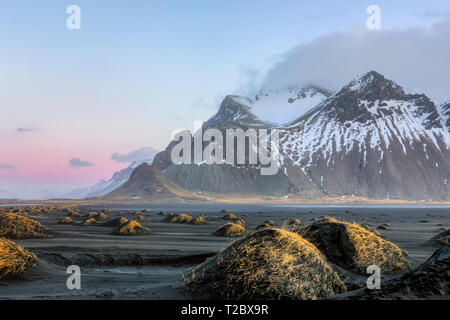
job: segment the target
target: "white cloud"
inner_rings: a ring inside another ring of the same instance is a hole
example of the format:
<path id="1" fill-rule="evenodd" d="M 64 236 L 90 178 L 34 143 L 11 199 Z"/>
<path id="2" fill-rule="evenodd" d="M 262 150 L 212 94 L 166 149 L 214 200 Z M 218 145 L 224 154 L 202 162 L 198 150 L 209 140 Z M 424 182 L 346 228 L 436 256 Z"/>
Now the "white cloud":
<path id="1" fill-rule="evenodd" d="M 155 149 L 152 147 L 144 147 L 140 149 L 126 154 L 114 153 L 110 158 L 116 162 L 123 163 L 130 163 L 136 161 L 143 161 L 152 159 L 159 151 Z"/>
<path id="2" fill-rule="evenodd" d="M 336 90 L 343 86 L 358 74 L 371 70 L 375 70 L 403 86 L 441 101 L 450 99 L 450 19 L 433 26 L 430 30 L 418 29 L 413 29 L 398 31 L 381 30 L 373 31 L 355 28 L 345 32 L 333 33 L 299 45 L 285 53 L 277 63 L 269 70 L 262 84 L 263 88 L 279 89 L 291 86 L 301 86 L 307 84 L 315 84 Z"/>

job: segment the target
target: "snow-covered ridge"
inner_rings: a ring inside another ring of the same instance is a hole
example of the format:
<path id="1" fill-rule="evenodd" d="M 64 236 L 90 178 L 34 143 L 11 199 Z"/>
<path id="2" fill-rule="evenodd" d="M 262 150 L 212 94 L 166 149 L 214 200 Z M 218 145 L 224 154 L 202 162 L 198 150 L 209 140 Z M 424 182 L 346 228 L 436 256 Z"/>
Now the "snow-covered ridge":
<path id="1" fill-rule="evenodd" d="M 442 120 L 442 124 L 447 130 L 450 134 L 450 101 L 448 101 L 440 105 L 439 112 L 441 116 Z"/>
<path id="2" fill-rule="evenodd" d="M 381 160 L 383 156 L 383 150 L 389 149 L 392 142 L 397 140 L 402 146 L 403 153 L 407 154 L 407 146 L 413 147 L 414 142 L 422 142 L 425 138 L 425 144 L 431 144 L 440 149 L 439 138 L 444 139 L 450 145 L 450 140 L 448 132 L 438 128 L 427 130 L 422 126 L 420 119 L 414 117 L 412 108 L 403 102 L 390 101 L 389 104 L 402 110 L 403 112 L 385 115 L 374 108 L 370 111 L 381 116 L 372 121 L 365 123 L 348 121 L 344 125 L 335 119 L 330 119 L 319 110 L 305 122 L 299 130 L 282 132 L 285 138 L 281 146 L 284 155 L 288 155 L 298 166 L 307 167 L 313 164 L 315 154 L 320 152 L 324 159 L 331 160 L 333 155 L 341 152 L 348 153 L 356 147 L 363 154 L 371 148 L 379 151 Z"/>
<path id="3" fill-rule="evenodd" d="M 266 91 L 260 91 L 256 96 L 254 101 L 250 104 L 251 110 L 257 117 L 265 121 L 269 121 L 278 125 L 283 125 L 300 117 L 330 96 L 332 93 L 328 90 L 314 86 L 307 86 L 302 88 L 292 88 L 284 90 Z"/>
<path id="4" fill-rule="evenodd" d="M 406 95 L 401 87 L 377 74 L 370 72 L 359 77 L 351 82 L 338 93 L 327 100 L 286 129 L 281 132 L 282 139 L 281 144 L 282 154 L 290 159 L 304 170 L 313 165 L 319 155 L 330 165 L 336 156 L 349 153 L 356 148 L 362 155 L 365 163 L 367 150 L 376 150 L 379 154 L 379 163 L 383 160 L 384 153 L 389 151 L 393 143 L 399 143 L 404 154 L 408 153 L 418 143 L 422 145 L 425 154 L 430 147 L 440 150 L 444 148 L 450 149 L 450 133 L 440 123 L 439 117 L 435 120 L 436 108 L 424 95 Z M 370 99 L 372 92 L 381 91 L 386 95 L 390 95 L 394 97 L 402 97 L 406 100 L 398 99 L 376 100 Z M 361 95 L 364 99 L 358 99 Z"/>

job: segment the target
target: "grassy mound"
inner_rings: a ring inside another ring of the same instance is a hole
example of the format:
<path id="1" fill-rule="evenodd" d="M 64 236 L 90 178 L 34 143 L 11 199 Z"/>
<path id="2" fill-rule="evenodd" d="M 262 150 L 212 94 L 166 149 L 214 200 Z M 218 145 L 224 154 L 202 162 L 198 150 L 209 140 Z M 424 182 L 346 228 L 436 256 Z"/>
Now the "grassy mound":
<path id="1" fill-rule="evenodd" d="M 233 213 L 227 213 L 229 214 L 224 215 L 222 219 L 225 220 L 236 220 L 240 218 L 235 214 Z"/>
<path id="2" fill-rule="evenodd" d="M 62 217 L 64 218 L 60 219 L 58 223 L 61 224 L 72 224 L 75 222 L 69 217 Z"/>
<path id="3" fill-rule="evenodd" d="M 266 223 L 263 223 L 259 225 L 256 227 L 257 230 L 261 230 L 269 228 L 273 227 L 272 226 Z"/>
<path id="4" fill-rule="evenodd" d="M 274 226 L 277 224 L 272 220 L 265 220 L 263 223 L 270 226 Z"/>
<path id="5" fill-rule="evenodd" d="M 113 230 L 113 234 L 118 235 L 126 236 L 135 235 L 145 234 L 149 232 L 149 229 L 141 225 L 140 223 L 135 220 L 131 220 L 127 222 L 118 227 L 114 232 Z"/>
<path id="6" fill-rule="evenodd" d="M 192 295 L 202 297 L 207 296 L 214 299 L 244 299 L 248 300 L 261 299 L 316 299 L 322 297 L 330 296 L 346 291 L 345 286 L 337 274 L 327 262 L 323 254 L 313 245 L 298 234 L 281 229 L 266 229 L 253 234 L 233 243 L 217 255 L 198 266 L 184 276 L 185 280 L 184 286 Z"/>
<path id="7" fill-rule="evenodd" d="M 105 213 L 101 212 L 90 212 L 87 218 L 89 218 L 87 219 L 93 218 L 97 221 L 105 221 L 109 219 L 109 218 Z"/>
<path id="8" fill-rule="evenodd" d="M 165 220 L 166 222 L 171 223 L 191 223 L 193 219 L 193 218 L 191 215 L 183 213 L 179 213 L 172 216 L 167 217 Z"/>
<path id="9" fill-rule="evenodd" d="M 123 217 L 118 217 L 104 223 L 103 225 L 107 227 L 118 227 L 128 222 L 129 220 L 127 218 Z"/>
<path id="10" fill-rule="evenodd" d="M 0 279 L 13 277 L 22 273 L 31 267 L 35 265 L 37 259 L 35 255 L 31 253 L 19 246 L 15 244 L 15 243 L 4 238 L 0 238 Z"/>
<path id="11" fill-rule="evenodd" d="M 300 223 L 302 222 L 298 219 L 292 219 L 291 221 L 290 219 L 289 225 L 294 226 L 302 224 Z"/>
<path id="12" fill-rule="evenodd" d="M 3 237 L 11 239 L 17 239 L 40 238 L 47 238 L 51 237 L 50 231 L 47 227 L 36 221 L 28 218 L 16 213 L 0 213 L 0 237 Z"/>
<path id="13" fill-rule="evenodd" d="M 246 222 L 245 218 L 241 218 L 243 217 L 236 219 L 230 221 L 230 222 L 235 224 L 239 224 L 245 227 L 247 226 L 247 222 Z"/>
<path id="14" fill-rule="evenodd" d="M 450 295 L 450 246 L 443 246 L 435 252 L 427 261 L 416 268 L 395 279 L 383 282 L 381 290 L 371 290 L 357 291 L 344 299 L 373 300 L 448 300 Z"/>
<path id="15" fill-rule="evenodd" d="M 389 272 L 404 271 L 410 268 L 410 263 L 406 253 L 394 244 L 384 239 L 363 227 L 355 223 L 342 222 L 335 219 L 326 217 L 316 221 L 309 226 L 302 228 L 299 232 L 318 247 L 331 261 L 342 267 L 357 273 L 365 274 L 368 266 L 373 265 L 379 266 L 384 273 Z"/>
<path id="16" fill-rule="evenodd" d="M 228 224 L 223 225 L 216 230 L 213 234 L 217 236 L 234 237 L 241 237 L 245 235 L 246 231 L 245 227 L 240 224 L 230 223 L 226 223 Z"/>
<path id="17" fill-rule="evenodd" d="M 95 218 L 91 217 L 93 218 L 88 218 L 83 221 L 82 225 L 85 226 L 89 226 L 93 224 L 98 224 L 98 222 Z"/>
<path id="18" fill-rule="evenodd" d="M 199 225 L 204 224 L 208 223 L 207 222 L 205 217 L 201 215 L 199 216 L 198 216 L 191 221 L 191 224 Z"/>
<path id="19" fill-rule="evenodd" d="M 144 221 L 145 219 L 143 215 L 139 215 L 135 218 L 139 221 Z"/>
<path id="20" fill-rule="evenodd" d="M 80 217 L 82 216 L 80 212 L 72 207 L 64 207 L 60 209 L 61 211 L 66 213 L 68 217 L 76 217 L 74 218 Z"/>
<path id="21" fill-rule="evenodd" d="M 447 229 L 447 230 L 440 233 L 430 239 L 427 243 L 428 244 L 430 244 L 438 246 L 446 246 L 450 245 L 450 229 Z"/>

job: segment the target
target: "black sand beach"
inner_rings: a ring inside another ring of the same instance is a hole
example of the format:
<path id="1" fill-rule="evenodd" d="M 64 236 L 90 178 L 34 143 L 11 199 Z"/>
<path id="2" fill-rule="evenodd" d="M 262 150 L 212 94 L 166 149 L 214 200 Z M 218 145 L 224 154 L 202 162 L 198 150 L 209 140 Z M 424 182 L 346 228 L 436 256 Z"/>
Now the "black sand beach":
<path id="1" fill-rule="evenodd" d="M 414 266 L 418 266 L 429 258 L 437 248 L 423 244 L 442 230 L 450 228 L 450 206 L 378 206 L 343 206 L 325 205 L 321 206 L 241 205 L 224 205 L 178 204 L 176 205 L 155 205 L 141 206 L 125 205 L 107 206 L 115 211 L 107 214 L 112 219 L 120 215 L 129 219 L 134 218 L 137 210 L 151 209 L 151 212 L 143 212 L 145 219 L 139 223 L 151 230 L 148 234 L 133 236 L 119 236 L 110 234 L 113 228 L 97 225 L 83 226 L 80 219 L 74 219 L 76 223 L 71 225 L 58 224 L 59 219 L 64 215 L 51 213 L 47 215 L 31 217 L 50 228 L 55 234 L 54 238 L 18 240 L 18 244 L 35 253 L 39 260 L 38 265 L 16 280 L 0 281 L 0 299 L 192 299 L 181 287 L 183 273 L 218 252 L 235 239 L 211 235 L 215 230 L 226 222 L 222 218 L 224 214 L 221 210 L 227 209 L 239 216 L 247 214 L 248 232 L 254 232 L 257 226 L 269 219 L 274 221 L 278 227 L 286 225 L 290 218 L 295 218 L 306 224 L 310 223 L 312 219 L 327 215 L 344 221 L 364 223 L 375 229 L 382 224 L 389 224 L 386 230 L 378 229 L 385 239 L 391 241 L 410 254 Z M 163 210 L 169 212 L 179 212 L 190 213 L 194 216 L 203 215 L 208 218 L 206 224 L 201 225 L 168 223 L 163 221 L 166 217 L 158 213 Z M 68 290 L 66 286 L 67 279 L 70 275 L 66 273 L 67 266 L 72 264 L 80 266 L 82 274 L 81 281 L 81 290 Z M 83 208 L 84 212 L 100 211 L 106 207 L 91 206 Z"/>

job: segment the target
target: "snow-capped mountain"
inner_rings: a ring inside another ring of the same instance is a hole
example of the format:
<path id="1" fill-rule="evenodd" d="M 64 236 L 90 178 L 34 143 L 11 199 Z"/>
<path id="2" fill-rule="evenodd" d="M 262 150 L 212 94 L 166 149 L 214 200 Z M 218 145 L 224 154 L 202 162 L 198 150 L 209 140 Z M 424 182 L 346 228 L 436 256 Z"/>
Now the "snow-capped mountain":
<path id="1" fill-rule="evenodd" d="M 134 170 L 140 165 L 144 163 L 151 164 L 153 159 L 149 159 L 151 160 L 133 162 L 131 165 L 124 169 L 114 173 L 112 178 L 108 180 L 101 180 L 96 184 L 90 187 L 82 188 L 75 189 L 59 197 L 65 199 L 82 199 L 96 197 L 100 197 L 105 195 L 118 188 L 128 181 Z"/>
<path id="2" fill-rule="evenodd" d="M 259 118 L 265 121 L 274 123 L 277 125 L 282 125 L 300 117 L 308 111 L 332 95 L 332 92 L 326 89 L 317 86 L 310 85 L 300 88 L 292 88 L 285 90 L 281 90 L 261 91 L 256 95 L 255 100 L 250 103 L 251 111 Z"/>
<path id="3" fill-rule="evenodd" d="M 450 135 L 443 126 L 437 107 L 429 98 L 422 94 L 408 94 L 398 85 L 375 72 L 371 71 L 356 78 L 338 92 L 299 119 L 293 122 L 281 133 L 282 139 L 281 145 L 283 160 L 288 159 L 303 171 L 314 184 L 327 194 L 349 194 L 383 198 L 398 197 L 421 199 L 435 199 L 448 198 L 450 188 L 447 183 L 450 173 Z"/>
<path id="4" fill-rule="evenodd" d="M 229 95 L 225 97 L 220 106 L 218 112 L 207 121 L 203 124 L 203 128 L 219 128 L 224 125 L 247 126 L 263 126 L 267 124 L 256 116 L 252 111 L 251 107 L 252 103 L 252 100 L 246 97 L 233 95 Z"/>
<path id="5" fill-rule="evenodd" d="M 298 113 L 305 112 L 302 116 L 294 115 L 288 124 L 280 127 L 280 170 L 274 176 L 261 176 L 254 165 L 241 166 L 228 164 L 200 165 L 192 164 L 175 165 L 171 162 L 170 154 L 175 142 L 171 142 L 166 150 L 155 156 L 153 166 L 182 188 L 191 190 L 222 193 L 284 196 L 292 193 L 306 197 L 340 196 L 353 195 L 379 199 L 450 200 L 450 134 L 448 127 L 450 109 L 449 104 L 439 106 L 425 95 L 407 92 L 400 86 L 373 70 L 357 77 L 335 94 L 321 93 L 320 99 L 311 101 L 312 105 L 321 100 L 318 105 L 298 109 Z M 203 127 L 223 130 L 230 127 L 270 127 L 274 126 L 255 114 L 259 102 L 267 103 L 266 109 L 280 110 L 278 99 L 283 102 L 287 95 L 276 93 L 260 94 L 255 101 L 245 97 L 227 96 L 214 116 L 204 123 Z M 311 98 L 319 94 L 308 89 L 292 90 L 293 99 Z"/>
<path id="6" fill-rule="evenodd" d="M 280 90 L 260 91 L 253 100 L 247 97 L 232 95 L 226 96 L 221 105 L 218 112 L 204 124 L 203 128 L 217 128 L 224 124 L 230 125 L 251 126 L 280 126 L 300 117 L 315 106 L 319 104 L 331 95 L 332 92 L 317 86 L 310 85 L 300 88 L 292 88 L 284 90 Z"/>
<path id="7" fill-rule="evenodd" d="M 441 111 L 440 109 L 443 119 L 443 123 L 449 133 L 450 133 L 450 101 L 446 103 L 444 103 L 441 107 Z"/>

